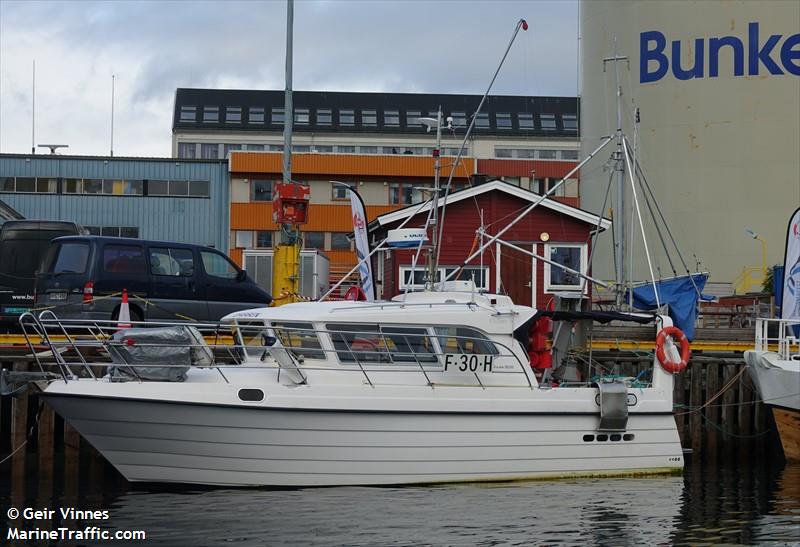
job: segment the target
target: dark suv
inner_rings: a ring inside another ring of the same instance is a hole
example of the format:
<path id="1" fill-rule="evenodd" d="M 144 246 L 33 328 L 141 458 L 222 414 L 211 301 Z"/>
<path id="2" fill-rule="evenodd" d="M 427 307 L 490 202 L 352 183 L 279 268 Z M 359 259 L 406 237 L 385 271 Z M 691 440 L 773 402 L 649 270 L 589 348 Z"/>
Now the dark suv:
<path id="1" fill-rule="evenodd" d="M 51 239 L 68 235 L 77 235 L 85 232 L 81 226 L 73 222 L 29 220 L 14 220 L 3 223 L 0 229 L 0 324 L 11 326 L 16 324 L 19 316 L 33 307 L 34 298 L 35 273 L 48 249 Z"/>
<path id="2" fill-rule="evenodd" d="M 180 320 L 215 321 L 234 311 L 268 306 L 272 297 L 257 285 L 224 254 L 212 248 L 188 244 L 99 236 L 60 237 L 52 241 L 37 278 L 35 299 L 37 308 L 51 306 L 59 318 L 106 320 L 118 318 L 122 289 L 128 289 L 131 320 Z"/>

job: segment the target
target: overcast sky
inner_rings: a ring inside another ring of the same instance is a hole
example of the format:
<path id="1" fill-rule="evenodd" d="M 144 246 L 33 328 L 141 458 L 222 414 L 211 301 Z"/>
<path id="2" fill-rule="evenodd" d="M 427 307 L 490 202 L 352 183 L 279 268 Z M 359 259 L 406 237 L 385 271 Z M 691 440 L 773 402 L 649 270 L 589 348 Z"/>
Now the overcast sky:
<path id="1" fill-rule="evenodd" d="M 31 118 L 32 60 L 36 62 L 35 143 L 69 143 L 69 154 L 108 155 L 110 144 L 111 76 L 116 75 L 114 149 L 116 156 L 169 156 L 174 95 L 176 87 L 284 89 L 285 0 L 124 2 L 120 0 L 101 2 L 0 0 L 0 152 L 29 152 L 31 147 Z M 529 30 L 518 37 L 492 92 L 496 94 L 576 96 L 577 92 L 578 0 L 505 2 L 485 0 L 415 1 L 338 1 L 296 0 L 294 19 L 294 90 L 378 91 L 483 94 L 520 17 L 530 22 Z"/>

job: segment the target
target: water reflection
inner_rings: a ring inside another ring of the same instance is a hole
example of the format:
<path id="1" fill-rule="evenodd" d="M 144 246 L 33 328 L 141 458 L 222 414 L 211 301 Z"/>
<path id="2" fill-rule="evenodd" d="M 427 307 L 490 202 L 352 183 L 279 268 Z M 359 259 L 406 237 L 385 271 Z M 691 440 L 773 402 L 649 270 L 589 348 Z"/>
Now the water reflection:
<path id="1" fill-rule="evenodd" d="M 724 543 L 729 544 L 800 543 L 800 466 L 776 467 L 768 461 L 719 467 L 699 465 L 687 468 L 683 477 L 624 478 L 397 488 L 221 489 L 151 488 L 128 486 L 113 472 L 89 480 L 90 472 L 82 473 L 77 492 L 67 491 L 57 479 L 52 496 L 37 491 L 31 478 L 24 499 L 29 506 L 54 508 L 68 504 L 83 509 L 109 509 L 111 518 L 107 525 L 114 529 L 142 529 L 148 531 L 147 545 L 218 545 L 232 542 L 241 545 L 536 545 L 615 545 Z M 3 482 L 0 500 L 5 507 L 11 502 L 8 482 Z"/>

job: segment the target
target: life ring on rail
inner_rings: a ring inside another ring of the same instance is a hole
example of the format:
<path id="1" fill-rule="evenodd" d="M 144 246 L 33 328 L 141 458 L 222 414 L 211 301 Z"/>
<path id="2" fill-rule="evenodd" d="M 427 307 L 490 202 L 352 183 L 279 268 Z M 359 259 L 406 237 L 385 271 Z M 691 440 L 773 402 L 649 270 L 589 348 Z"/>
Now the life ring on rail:
<path id="1" fill-rule="evenodd" d="M 686 367 L 690 358 L 691 354 L 690 342 L 684 333 L 679 328 L 672 326 L 663 328 L 658 334 L 656 341 L 656 355 L 663 368 L 668 372 L 674 374 L 682 372 Z M 665 344 L 667 336 L 671 336 L 674 341 L 680 344 L 680 361 L 676 362 L 670 361 L 666 354 Z"/>

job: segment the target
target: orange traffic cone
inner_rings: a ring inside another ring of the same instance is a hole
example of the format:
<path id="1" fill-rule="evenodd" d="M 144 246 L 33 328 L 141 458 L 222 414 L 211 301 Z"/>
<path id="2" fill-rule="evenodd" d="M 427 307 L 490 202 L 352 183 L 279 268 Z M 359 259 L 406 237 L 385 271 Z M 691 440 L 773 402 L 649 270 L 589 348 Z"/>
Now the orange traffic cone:
<path id="1" fill-rule="evenodd" d="M 122 300 L 119 312 L 118 319 L 118 329 L 125 329 L 132 328 L 131 322 L 130 313 L 127 290 L 123 288 L 122 296 Z"/>

